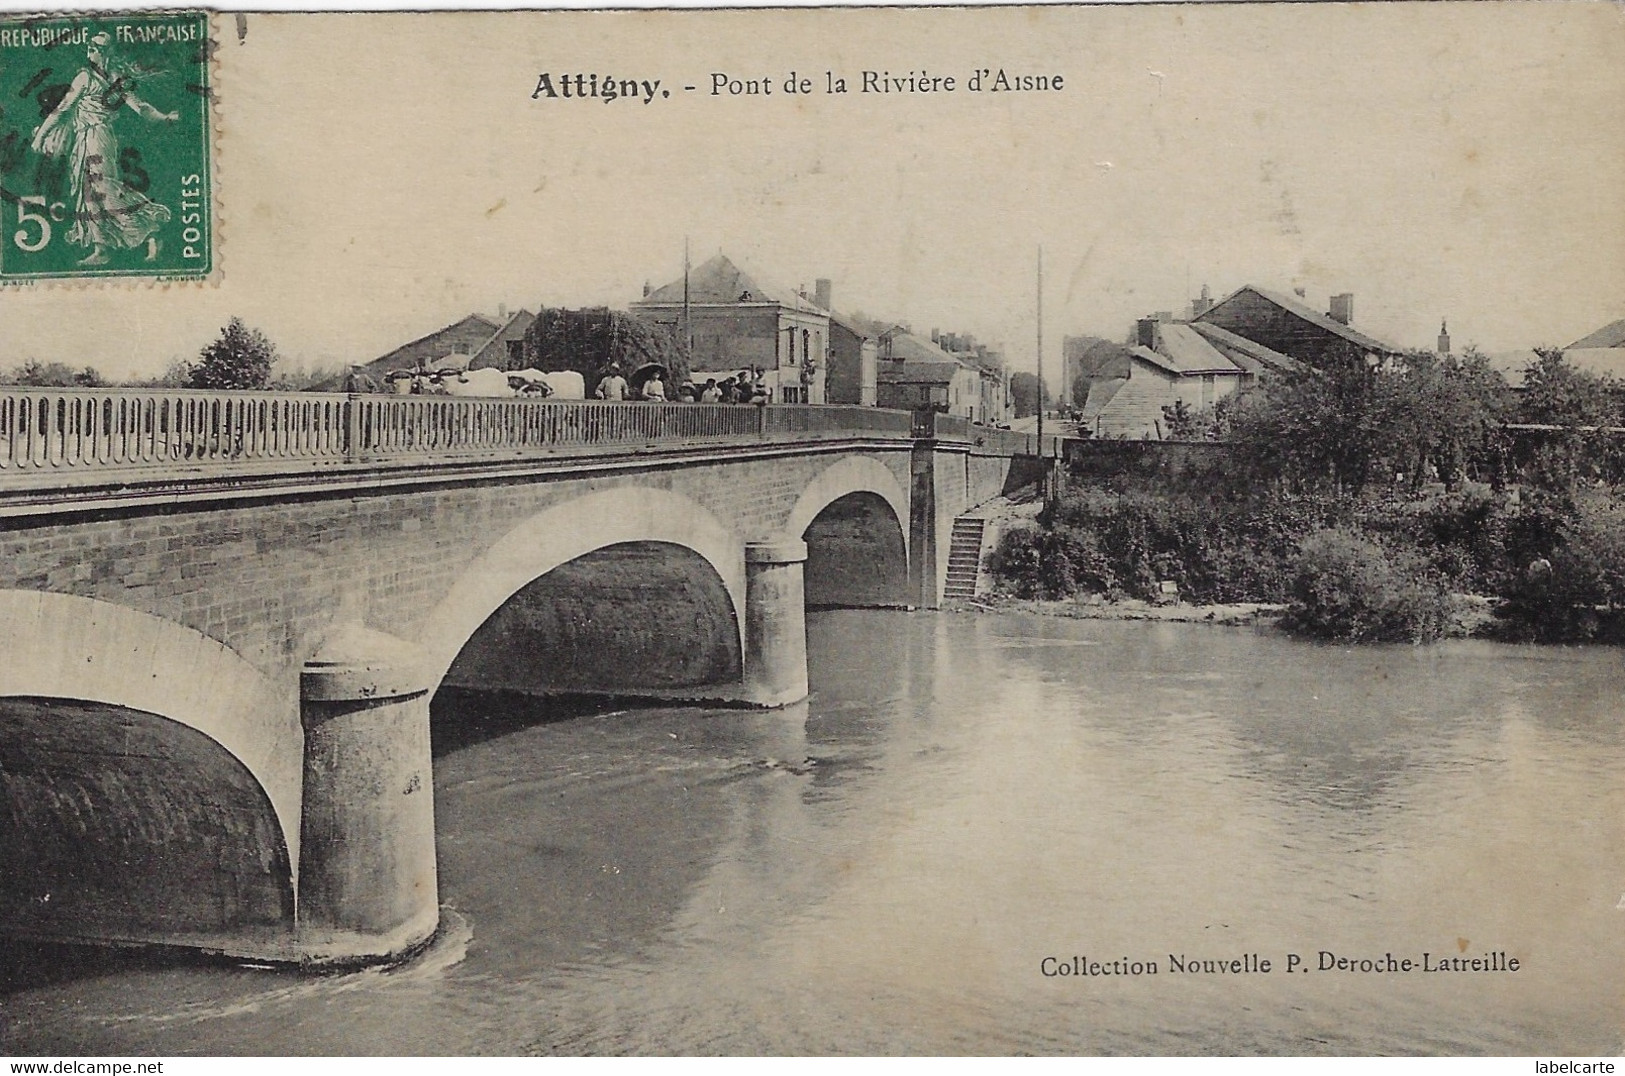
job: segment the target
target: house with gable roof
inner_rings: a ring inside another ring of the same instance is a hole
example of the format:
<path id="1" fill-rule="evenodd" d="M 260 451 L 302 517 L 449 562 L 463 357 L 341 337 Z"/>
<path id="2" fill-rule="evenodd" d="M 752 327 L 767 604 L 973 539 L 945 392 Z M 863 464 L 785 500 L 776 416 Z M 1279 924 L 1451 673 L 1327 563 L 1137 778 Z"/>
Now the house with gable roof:
<path id="1" fill-rule="evenodd" d="M 474 351 L 469 365 L 470 369 L 494 368 L 508 370 L 521 369 L 528 365 L 524 355 L 524 340 L 527 331 L 536 319 L 536 315 L 522 308 L 506 319 L 498 330 L 487 341 Z"/>
<path id="2" fill-rule="evenodd" d="M 1097 437 L 1163 439 L 1169 435 L 1164 409 L 1183 403 L 1193 411 L 1208 407 L 1257 381 L 1265 373 L 1300 368 L 1296 360 L 1216 326 L 1151 317 L 1138 321 L 1132 343 L 1119 346 L 1092 338 L 1068 338 L 1067 348 L 1077 356 L 1077 369 L 1089 387 L 1079 415 L 1079 426 Z"/>
<path id="3" fill-rule="evenodd" d="M 503 306 L 496 316 L 474 313 L 400 346 L 360 367 L 376 384 L 383 384 L 388 375 L 397 371 L 432 371 L 445 368 L 474 369 L 485 367 L 509 368 L 508 359 L 535 316 L 523 309 L 510 314 Z M 316 387 L 336 391 L 344 380 L 342 376 Z"/>

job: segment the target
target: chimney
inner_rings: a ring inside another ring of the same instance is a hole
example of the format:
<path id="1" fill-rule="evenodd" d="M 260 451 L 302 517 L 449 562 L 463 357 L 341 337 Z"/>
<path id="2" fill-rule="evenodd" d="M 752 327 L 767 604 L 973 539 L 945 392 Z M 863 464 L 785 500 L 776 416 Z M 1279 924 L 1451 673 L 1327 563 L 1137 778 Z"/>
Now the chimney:
<path id="1" fill-rule="evenodd" d="M 817 278 L 815 282 L 815 296 L 814 300 L 817 306 L 827 311 L 832 310 L 832 282 L 830 278 Z"/>
<path id="2" fill-rule="evenodd" d="M 1211 298 L 1208 286 L 1204 284 L 1199 298 L 1192 301 L 1191 306 L 1191 320 L 1195 320 L 1212 308 L 1214 304 Z"/>
<path id="3" fill-rule="evenodd" d="M 1352 311 L 1353 297 L 1352 293 L 1341 293 L 1330 297 L 1329 317 L 1334 320 L 1344 325 L 1350 325 L 1352 321 Z"/>
<path id="4" fill-rule="evenodd" d="M 647 279 L 643 285 L 643 297 L 647 298 L 652 293 L 652 287 L 649 281 Z"/>
<path id="5" fill-rule="evenodd" d="M 1446 322 L 1441 319 L 1441 326 L 1438 338 L 1438 344 L 1437 349 L 1439 354 L 1444 355 L 1448 355 L 1451 349 L 1450 342 L 1450 337 L 1448 333 Z"/>
<path id="6" fill-rule="evenodd" d="M 499 303 L 497 310 L 498 322 L 505 322 L 507 319 L 507 308 L 505 303 Z"/>
<path id="7" fill-rule="evenodd" d="M 932 328 L 930 331 L 930 339 L 932 343 L 940 345 L 941 341 L 941 335 L 938 329 Z"/>
<path id="8" fill-rule="evenodd" d="M 1154 349 L 1156 340 L 1157 318 L 1153 317 L 1138 319 L 1136 341 L 1139 346 Z"/>

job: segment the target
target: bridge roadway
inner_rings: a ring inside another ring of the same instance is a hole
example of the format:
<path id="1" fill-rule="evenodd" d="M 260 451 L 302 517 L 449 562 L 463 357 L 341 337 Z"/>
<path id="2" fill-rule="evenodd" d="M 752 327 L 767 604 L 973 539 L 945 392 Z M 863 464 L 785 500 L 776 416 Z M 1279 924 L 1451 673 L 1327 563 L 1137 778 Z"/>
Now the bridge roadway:
<path id="1" fill-rule="evenodd" d="M 297 964 L 393 960 L 428 939 L 438 923 L 428 702 L 441 685 L 542 694 L 601 694 L 781 707 L 807 694 L 804 606 L 936 607 L 953 515 L 1038 476 L 1036 439 L 931 415 L 846 407 L 633 404 L 276 393 L 0 389 L 0 615 L 10 650 L 0 668 L 0 862 L 0 921 L 13 936 L 114 944 L 164 944 Z"/>

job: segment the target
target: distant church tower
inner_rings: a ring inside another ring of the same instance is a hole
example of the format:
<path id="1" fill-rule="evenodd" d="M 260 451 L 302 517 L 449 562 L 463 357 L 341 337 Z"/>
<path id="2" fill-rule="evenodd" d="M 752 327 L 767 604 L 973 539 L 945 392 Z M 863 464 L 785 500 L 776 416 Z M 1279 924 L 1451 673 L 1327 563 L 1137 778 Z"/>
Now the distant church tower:
<path id="1" fill-rule="evenodd" d="M 1437 344 L 1438 353 L 1442 355 L 1448 355 L 1451 349 L 1450 344 L 1450 337 L 1448 333 L 1446 322 L 1442 318 Z"/>

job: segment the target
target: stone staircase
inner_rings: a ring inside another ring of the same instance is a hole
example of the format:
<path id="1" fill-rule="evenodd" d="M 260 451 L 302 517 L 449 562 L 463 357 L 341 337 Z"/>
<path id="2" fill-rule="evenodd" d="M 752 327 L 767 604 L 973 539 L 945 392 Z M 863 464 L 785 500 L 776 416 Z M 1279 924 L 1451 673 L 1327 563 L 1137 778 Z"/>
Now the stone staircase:
<path id="1" fill-rule="evenodd" d="M 977 517 L 962 516 L 955 519 L 952 525 L 949 550 L 947 575 L 944 590 L 944 598 L 948 600 L 967 600 L 975 597 L 977 588 L 985 526 L 985 520 Z"/>

